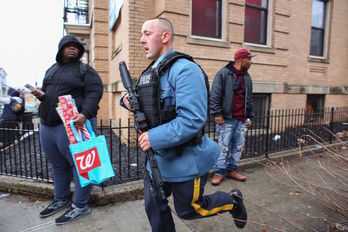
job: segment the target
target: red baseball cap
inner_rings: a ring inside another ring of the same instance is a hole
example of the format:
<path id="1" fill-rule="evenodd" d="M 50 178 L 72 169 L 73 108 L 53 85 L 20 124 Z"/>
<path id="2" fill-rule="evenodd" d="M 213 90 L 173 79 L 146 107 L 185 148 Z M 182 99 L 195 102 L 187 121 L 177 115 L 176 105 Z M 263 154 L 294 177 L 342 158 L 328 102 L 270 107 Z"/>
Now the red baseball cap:
<path id="1" fill-rule="evenodd" d="M 235 52 L 234 57 L 234 61 L 235 61 L 242 58 L 250 58 L 256 56 L 256 54 L 252 55 L 249 50 L 245 48 L 240 48 L 242 49 L 239 49 Z"/>

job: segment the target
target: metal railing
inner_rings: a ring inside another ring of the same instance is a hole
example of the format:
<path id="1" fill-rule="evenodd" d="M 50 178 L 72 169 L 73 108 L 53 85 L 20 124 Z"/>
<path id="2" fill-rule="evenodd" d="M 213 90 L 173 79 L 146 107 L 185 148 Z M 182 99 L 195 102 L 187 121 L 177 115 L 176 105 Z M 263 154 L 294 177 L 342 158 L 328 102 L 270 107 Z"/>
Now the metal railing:
<path id="1" fill-rule="evenodd" d="M 302 146 L 326 143 L 330 143 L 337 139 L 337 135 L 342 135 L 338 132 L 348 131 L 348 107 L 344 108 L 335 108 L 325 109 L 318 113 L 314 113 L 308 114 L 304 109 L 284 110 L 273 110 L 257 112 L 251 126 L 246 130 L 245 137 L 245 148 L 242 155 L 242 159 L 253 157 L 266 156 L 271 153 L 298 148 L 300 142 Z M 40 144 L 39 133 L 39 124 L 31 122 L 19 123 L 22 125 L 12 125 L 7 122 L 2 122 L 0 128 L 0 137 L 13 139 L 7 146 L 0 148 L 0 175 L 6 175 L 38 180 L 48 182 L 52 182 L 51 167 L 46 158 Z M 117 121 L 110 120 L 107 122 L 100 120 L 97 133 L 105 135 L 115 175 L 107 184 L 117 184 L 134 180 L 142 179 L 144 172 L 144 156 L 138 145 L 137 139 L 130 119 L 128 119 L 123 126 L 121 119 Z M 210 116 L 205 128 L 205 133 L 215 140 L 217 140 L 214 119 Z"/>

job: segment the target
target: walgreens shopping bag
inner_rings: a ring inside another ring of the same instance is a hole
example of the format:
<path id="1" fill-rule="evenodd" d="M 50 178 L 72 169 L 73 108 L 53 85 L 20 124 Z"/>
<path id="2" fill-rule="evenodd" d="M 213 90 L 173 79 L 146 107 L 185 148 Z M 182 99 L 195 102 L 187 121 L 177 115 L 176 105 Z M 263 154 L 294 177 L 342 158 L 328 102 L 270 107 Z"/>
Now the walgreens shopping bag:
<path id="1" fill-rule="evenodd" d="M 74 144 L 77 143 L 76 137 L 74 135 L 71 128 L 70 123 L 70 122 L 74 115 L 78 114 L 78 110 L 75 104 L 74 100 L 71 95 L 64 95 L 58 97 L 59 102 L 57 108 L 56 106 L 56 110 L 62 121 L 66 130 L 70 144 Z M 87 141 L 91 138 L 90 137 L 85 125 L 77 132 L 80 136 L 82 132 L 85 137 Z"/>
<path id="2" fill-rule="evenodd" d="M 90 184 L 99 184 L 114 176 L 114 172 L 111 163 L 105 137 L 104 135 L 98 136 L 97 137 L 93 131 L 89 120 L 86 120 L 85 125 L 89 133 L 91 138 L 87 141 L 81 132 L 82 138 L 80 136 L 77 132 L 72 120 L 70 124 L 77 141 L 77 143 L 68 145 L 70 149 L 77 171 L 81 187 L 84 187 Z"/>

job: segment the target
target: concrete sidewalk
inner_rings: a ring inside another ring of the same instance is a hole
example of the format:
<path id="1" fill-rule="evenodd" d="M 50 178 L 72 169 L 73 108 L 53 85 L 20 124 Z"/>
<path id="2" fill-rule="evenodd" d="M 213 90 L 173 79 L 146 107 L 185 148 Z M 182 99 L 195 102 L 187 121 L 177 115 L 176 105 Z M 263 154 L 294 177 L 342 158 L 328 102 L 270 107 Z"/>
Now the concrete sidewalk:
<path id="1" fill-rule="evenodd" d="M 318 183 L 325 180 L 336 188 L 347 192 L 347 187 L 333 181 L 331 177 L 322 173 L 318 177 L 312 173 L 319 171 L 318 162 L 327 163 L 330 156 L 325 152 L 308 155 L 304 158 L 295 156 L 287 161 L 274 161 L 265 166 L 261 162 L 253 160 L 253 166 L 244 161 L 242 168 L 247 177 L 247 181 L 243 183 L 225 179 L 218 187 L 212 186 L 209 181 L 206 186 L 206 195 L 215 191 L 230 191 L 234 188 L 238 188 L 242 191 L 248 213 L 248 224 L 243 231 L 282 231 L 327 231 L 330 225 L 345 219 L 339 218 L 316 200 L 308 195 L 305 189 L 296 186 L 279 172 L 279 167 L 302 176 L 309 182 Z M 12 193 L 8 194 L 4 192 L 0 193 L 0 232 L 25 231 L 119 231 L 135 232 L 142 231 L 151 231 L 145 212 L 143 200 L 138 198 L 142 193 L 142 182 L 140 181 L 120 186 L 115 186 L 119 195 L 111 194 L 115 189 L 106 189 L 102 192 L 98 189 L 94 191 L 94 199 L 96 203 L 115 202 L 101 206 L 92 204 L 92 213 L 70 224 L 59 226 L 55 225 L 54 221 L 61 213 L 45 219 L 39 218 L 39 212 L 51 201 L 41 197 L 21 195 Z M 233 222 L 231 215 L 227 213 L 203 219 L 189 221 L 180 219 L 176 216 L 173 204 L 170 201 L 177 232 L 196 231 L 212 231 L 216 232 L 229 231 L 238 231 Z M 45 184 L 30 183 L 41 187 L 34 186 L 35 191 L 40 190 L 41 194 L 48 193 L 52 190 L 52 186 Z M 3 184 L 9 178 L 17 182 L 18 178 L 8 177 L 0 177 L 0 190 L 9 190 L 9 183 Z M 348 150 L 341 150 L 340 154 L 348 159 Z M 348 173 L 337 170 L 344 178 L 348 179 Z M 15 182 L 10 192 L 21 191 L 15 188 Z M 27 193 L 33 191 L 26 187 L 20 187 L 25 188 Z M 347 201 L 342 203 L 344 207 L 348 208 Z"/>

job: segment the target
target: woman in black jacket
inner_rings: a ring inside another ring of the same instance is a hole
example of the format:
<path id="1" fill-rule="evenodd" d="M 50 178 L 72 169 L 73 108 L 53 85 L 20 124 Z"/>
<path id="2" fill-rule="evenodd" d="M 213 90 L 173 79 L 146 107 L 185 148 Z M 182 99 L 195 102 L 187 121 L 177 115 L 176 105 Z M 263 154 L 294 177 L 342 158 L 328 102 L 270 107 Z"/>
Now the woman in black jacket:
<path id="1" fill-rule="evenodd" d="M 84 47 L 78 39 L 71 35 L 66 35 L 61 40 L 58 47 L 58 52 L 56 56 L 56 63 L 47 70 L 42 87 L 42 92 L 38 89 L 31 91 L 41 102 L 39 107 L 40 125 L 40 140 L 44 151 L 49 161 L 52 165 L 52 172 L 54 183 L 54 199 L 52 203 L 40 213 L 40 217 L 47 217 L 66 207 L 71 206 L 64 214 L 56 219 L 56 224 L 64 224 L 76 219 L 92 211 L 87 204 L 91 191 L 91 185 L 81 188 L 76 170 L 69 148 L 69 140 L 62 121 L 59 116 L 56 110 L 59 96 L 67 95 L 71 95 L 75 102 L 79 113 L 73 117 L 74 124 L 77 130 L 84 125 L 86 118 L 90 120 L 95 132 L 97 124 L 96 114 L 99 108 L 98 104 L 102 96 L 103 90 L 102 82 L 97 72 L 91 66 L 81 63 L 80 59 L 85 51 Z M 73 175 L 75 186 L 72 206 L 69 199 L 70 197 L 70 185 Z"/>

